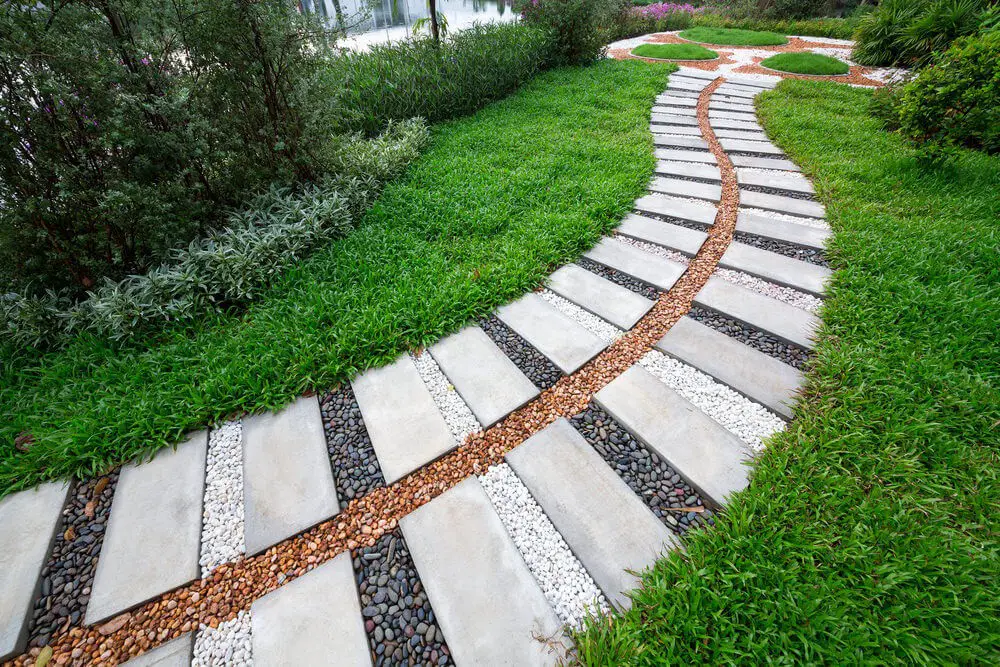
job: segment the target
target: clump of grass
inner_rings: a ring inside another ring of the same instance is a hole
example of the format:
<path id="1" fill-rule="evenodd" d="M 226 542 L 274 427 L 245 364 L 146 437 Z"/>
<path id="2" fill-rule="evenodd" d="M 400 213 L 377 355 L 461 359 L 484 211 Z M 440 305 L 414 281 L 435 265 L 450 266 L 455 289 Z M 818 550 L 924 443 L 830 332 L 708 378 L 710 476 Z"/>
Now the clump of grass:
<path id="1" fill-rule="evenodd" d="M 641 57 L 665 60 L 710 60 L 718 57 L 718 53 L 696 44 L 641 44 L 632 50 L 633 54 Z"/>
<path id="2" fill-rule="evenodd" d="M 764 67 L 785 72 L 809 75 L 843 75 L 849 72 L 848 64 L 836 58 L 820 54 L 804 52 L 780 53 L 763 60 L 760 64 Z"/>
<path id="3" fill-rule="evenodd" d="M 769 46 L 786 44 L 788 40 L 782 35 L 770 32 L 728 28 L 719 28 L 699 26 L 678 33 L 681 38 L 696 42 L 717 45 L 742 46 Z"/>

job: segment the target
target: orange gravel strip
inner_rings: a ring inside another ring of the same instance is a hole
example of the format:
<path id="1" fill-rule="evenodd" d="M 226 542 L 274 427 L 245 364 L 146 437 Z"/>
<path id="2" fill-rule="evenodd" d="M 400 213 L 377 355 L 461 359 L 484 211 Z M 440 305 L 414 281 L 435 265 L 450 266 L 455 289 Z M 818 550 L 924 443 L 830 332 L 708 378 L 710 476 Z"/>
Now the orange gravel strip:
<path id="1" fill-rule="evenodd" d="M 214 627 L 250 607 L 253 601 L 346 550 L 368 546 L 396 527 L 399 519 L 468 477 L 483 473 L 524 440 L 561 417 L 570 417 L 584 410 L 596 392 L 634 364 L 689 310 L 693 299 L 715 269 L 732 238 L 737 216 L 738 190 L 734 168 L 708 124 L 709 97 L 723 81 L 720 76 L 699 95 L 697 113 L 700 129 L 718 162 L 722 180 L 722 199 L 708 238 L 679 280 L 630 331 L 573 375 L 563 378 L 539 397 L 487 431 L 471 435 L 457 450 L 391 485 L 354 500 L 340 514 L 301 535 L 285 540 L 262 554 L 219 566 L 210 576 L 176 590 L 97 627 L 74 627 L 53 640 L 51 665 L 116 665 L 204 624 Z M 33 665 L 40 649 L 34 649 L 5 665 Z"/>

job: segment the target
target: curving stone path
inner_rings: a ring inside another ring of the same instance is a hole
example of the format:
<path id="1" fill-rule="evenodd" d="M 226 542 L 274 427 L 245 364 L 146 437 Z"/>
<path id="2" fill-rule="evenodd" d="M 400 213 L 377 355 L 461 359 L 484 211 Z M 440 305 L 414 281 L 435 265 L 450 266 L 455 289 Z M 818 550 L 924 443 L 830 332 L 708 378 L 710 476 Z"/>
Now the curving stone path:
<path id="1" fill-rule="evenodd" d="M 557 268 L 540 289 L 496 310 L 496 314 L 319 397 L 304 397 L 280 412 L 231 421 L 107 478 L 25 491 L 0 502 L 0 654 L 18 664 L 32 664 L 44 644 L 52 647 L 54 664 L 268 665 L 273 664 L 555 664 L 573 650 L 563 625 L 579 626 L 586 615 L 628 606 L 637 575 L 660 555 L 681 547 L 686 531 L 709 529 L 728 501 L 751 482 L 753 457 L 795 414 L 795 404 L 818 326 L 817 310 L 832 274 L 822 251 L 831 234 L 812 186 L 755 121 L 753 97 L 776 81 L 681 68 L 652 108 L 650 125 L 658 161 L 648 189 L 617 229 L 572 264 Z"/>

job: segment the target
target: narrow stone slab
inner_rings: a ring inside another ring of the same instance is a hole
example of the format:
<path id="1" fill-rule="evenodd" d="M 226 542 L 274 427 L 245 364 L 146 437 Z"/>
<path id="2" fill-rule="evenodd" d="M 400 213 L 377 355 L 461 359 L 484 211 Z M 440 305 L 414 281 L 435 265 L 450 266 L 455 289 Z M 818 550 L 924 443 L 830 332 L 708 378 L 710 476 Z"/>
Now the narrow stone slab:
<path id="1" fill-rule="evenodd" d="M 476 477 L 470 477 L 400 520 L 399 524 L 448 646 L 457 665 L 555 665 L 561 657 L 546 644 L 547 639 L 561 640 L 561 624 L 524 562 Z"/>
<path id="2" fill-rule="evenodd" d="M 831 231 L 804 224 L 800 224 L 782 219 L 741 211 L 737 218 L 736 230 L 760 236 L 790 243 L 806 247 L 823 249 L 831 235 Z"/>
<path id="3" fill-rule="evenodd" d="M 671 125 L 676 125 L 697 126 L 698 122 L 697 118 L 693 116 L 688 116 L 672 113 L 651 113 L 651 123 Z"/>
<path id="4" fill-rule="evenodd" d="M 722 128 L 717 129 L 712 128 L 717 138 L 722 138 L 741 139 L 755 141 L 765 141 L 769 140 L 766 133 L 746 130 L 738 130 Z"/>
<path id="5" fill-rule="evenodd" d="M 755 122 L 753 114 L 733 112 L 731 111 L 722 111 L 710 109 L 709 112 L 709 117 L 710 121 L 719 120 L 730 120 L 742 122 Z"/>
<path id="6" fill-rule="evenodd" d="M 720 170 L 717 166 L 700 163 L 693 163 L 665 160 L 661 160 L 656 163 L 655 171 L 656 175 L 689 177 L 704 179 L 719 182 L 721 178 Z"/>
<path id="7" fill-rule="evenodd" d="M 507 454 L 505 458 L 608 599 L 616 607 L 628 609 L 632 600 L 625 594 L 639 585 L 639 574 L 665 552 L 679 546 L 678 540 L 565 419 L 561 418 Z"/>
<path id="8" fill-rule="evenodd" d="M 674 149 L 657 148 L 653 150 L 655 157 L 659 160 L 667 160 L 693 162 L 713 164 L 717 163 L 715 156 L 711 152 L 705 151 Z"/>
<path id="9" fill-rule="evenodd" d="M 640 366 L 634 365 L 595 395 L 594 401 L 608 412 L 626 429 L 668 463 L 704 495 L 717 505 L 724 505 L 732 494 L 745 488 L 748 483 L 748 469 L 745 463 L 749 457 L 743 443 L 731 433 Z"/>
<path id="10" fill-rule="evenodd" d="M 748 121 L 714 117 L 710 116 L 709 120 L 710 124 L 713 129 L 735 129 L 749 131 L 763 132 L 763 128 L 758 123 Z"/>
<path id="11" fill-rule="evenodd" d="M 815 315 L 804 310 L 717 277 L 712 276 L 694 299 L 695 303 L 705 308 L 719 312 L 752 327 L 770 334 L 779 339 L 807 349 L 813 349 L 813 337 L 820 321 Z"/>
<path id="12" fill-rule="evenodd" d="M 789 287 L 817 296 L 824 296 L 825 286 L 833 273 L 828 268 L 742 243 L 732 242 L 718 263 L 723 267 L 745 272 L 771 282 Z"/>
<path id="13" fill-rule="evenodd" d="M 688 107 L 660 106 L 653 106 L 651 113 L 654 114 L 662 114 L 689 117 L 696 117 L 697 113 L 696 108 Z"/>
<path id="14" fill-rule="evenodd" d="M 707 201 L 718 202 L 721 197 L 721 185 L 709 184 L 665 177 L 654 177 L 648 187 L 648 191 L 682 197 L 702 199 Z"/>
<path id="15" fill-rule="evenodd" d="M 752 98 L 762 91 L 758 89 L 748 89 L 741 86 L 728 84 L 724 84 L 715 90 L 718 95 L 724 95 L 732 97 Z"/>
<path id="16" fill-rule="evenodd" d="M 560 268 L 550 276 L 548 286 L 550 290 L 623 330 L 631 329 L 653 306 L 654 302 L 574 264 L 570 264 Z"/>
<path id="17" fill-rule="evenodd" d="M 539 390 L 497 346 L 483 330 L 476 326 L 469 326 L 430 347 L 429 351 L 444 373 L 484 428 L 488 428 L 538 395 Z"/>
<path id="18" fill-rule="evenodd" d="M 677 98 L 683 98 L 697 100 L 700 96 L 700 91 L 676 90 L 670 90 L 657 96 L 656 100 L 672 97 Z"/>
<path id="19" fill-rule="evenodd" d="M 735 154 L 730 154 L 729 157 L 734 166 L 776 170 L 782 170 L 796 172 L 802 171 L 795 163 L 787 159 L 777 158 L 768 158 L 764 157 Z"/>
<path id="20" fill-rule="evenodd" d="M 253 416 L 243 419 L 244 461 L 245 546 L 248 554 L 255 554 L 338 513 L 339 506 L 317 398 L 304 396 L 280 412 Z"/>
<path id="21" fill-rule="evenodd" d="M 573 373 L 602 351 L 608 344 L 599 338 L 536 294 L 530 293 L 519 299 L 496 310 L 497 317 L 549 359 L 566 375 Z"/>
<path id="22" fill-rule="evenodd" d="M 352 666 L 371 665 L 371 655 L 365 630 L 349 551 L 345 552 L 253 602 L 251 606 L 252 641 L 254 664 L 260 667 L 291 665 L 337 665 Z"/>
<path id="23" fill-rule="evenodd" d="M 13 657 L 25 649 L 28 638 L 28 623 L 41 582 L 41 571 L 48 558 L 56 531 L 60 528 L 61 517 L 70 486 L 61 482 L 51 482 L 10 495 L 0 501 L 0 661 Z"/>
<path id="24" fill-rule="evenodd" d="M 151 461 L 141 464 L 130 464 L 122 469 L 113 499 L 108 523 L 85 616 L 85 623 L 90 625 L 107 619 L 200 577 L 199 560 L 208 435 L 206 430 L 195 434 L 175 449 L 166 448 L 159 451 Z"/>
<path id="25" fill-rule="evenodd" d="M 803 383 L 803 374 L 794 368 L 705 325 L 685 316 L 678 321 L 656 344 L 657 349 L 700 370 L 752 400 L 759 403 L 787 420 L 792 418 L 795 398 Z"/>
<path id="26" fill-rule="evenodd" d="M 800 174 L 780 171 L 763 171 L 744 168 L 737 168 L 737 180 L 740 185 L 747 185 L 812 194 L 815 190 L 809 180 Z"/>
<path id="27" fill-rule="evenodd" d="M 724 138 L 720 138 L 719 141 L 725 151 L 742 152 L 771 155 L 783 155 L 783 151 L 769 141 L 751 141 L 736 139 Z"/>
<path id="28" fill-rule="evenodd" d="M 717 92 L 711 96 L 710 102 L 734 104 L 753 107 L 753 99 L 746 97 L 728 95 Z"/>
<path id="29" fill-rule="evenodd" d="M 752 121 L 756 119 L 754 107 L 752 104 L 741 104 L 723 101 L 711 101 L 709 107 L 709 111 L 716 111 L 740 114 L 747 117 L 746 120 Z"/>
<path id="30" fill-rule="evenodd" d="M 740 190 L 740 203 L 744 206 L 763 209 L 805 217 L 818 218 L 825 218 L 825 207 L 819 202 L 772 194 L 744 190 Z"/>
<path id="31" fill-rule="evenodd" d="M 660 195 L 652 194 L 637 199 L 634 205 L 635 209 L 641 212 L 685 220 L 708 226 L 714 224 L 717 208 L 712 205 L 674 199 Z"/>
<path id="32" fill-rule="evenodd" d="M 726 80 L 730 84 L 749 89 L 755 88 L 768 89 L 773 89 L 782 81 L 781 77 L 768 75 L 767 79 L 735 75 L 727 75 Z"/>
<path id="33" fill-rule="evenodd" d="M 146 652 L 124 663 L 128 667 L 190 667 L 193 656 L 193 650 L 195 637 L 193 632 L 189 632 L 166 643 L 152 650 Z"/>
<path id="34" fill-rule="evenodd" d="M 584 256 L 589 259 L 627 274 L 663 290 L 669 290 L 686 269 L 683 265 L 641 250 L 613 238 L 604 238 Z"/>
<path id="35" fill-rule="evenodd" d="M 650 130 L 652 134 L 681 135 L 695 137 L 701 137 L 701 132 L 699 127 L 695 126 L 667 125 L 655 124 L 650 123 Z"/>
<path id="36" fill-rule="evenodd" d="M 664 92 L 669 93 L 675 90 L 683 90 L 696 92 L 700 92 L 708 85 L 708 81 L 700 81 L 688 78 L 678 77 L 672 76 L 669 81 L 667 90 Z"/>
<path id="37" fill-rule="evenodd" d="M 457 446 L 448 426 L 435 404 L 426 385 L 421 378 L 411 358 L 402 354 L 394 363 L 368 371 L 351 382 L 377 457 L 387 484 L 392 484 L 416 469 L 442 456 Z"/>
<path id="38" fill-rule="evenodd" d="M 707 83 L 713 81 L 720 76 L 719 73 L 681 66 L 672 76 L 705 80 Z"/>
<path id="39" fill-rule="evenodd" d="M 634 214 L 629 214 L 617 229 L 618 233 L 637 239 L 652 243 L 692 256 L 697 253 L 707 237 L 707 233 Z"/>
<path id="40" fill-rule="evenodd" d="M 655 100 L 655 104 L 659 105 L 692 108 L 696 107 L 698 102 L 697 97 L 683 97 L 672 94 L 670 95 L 660 95 Z"/>
<path id="41" fill-rule="evenodd" d="M 709 150 L 709 146 L 707 142 L 700 137 L 688 135 L 682 135 L 659 133 L 654 133 L 653 137 L 655 146 L 704 150 Z"/>

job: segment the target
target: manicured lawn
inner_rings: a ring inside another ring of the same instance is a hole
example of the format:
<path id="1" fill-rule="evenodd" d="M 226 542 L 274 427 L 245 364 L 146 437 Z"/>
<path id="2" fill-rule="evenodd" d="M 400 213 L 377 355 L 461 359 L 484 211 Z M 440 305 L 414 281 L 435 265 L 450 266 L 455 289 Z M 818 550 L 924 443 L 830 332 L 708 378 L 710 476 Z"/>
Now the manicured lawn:
<path id="1" fill-rule="evenodd" d="M 362 369 L 388 362 L 404 350 L 427 344 L 535 286 L 555 266 L 578 256 L 618 222 L 647 184 L 654 165 L 648 115 L 655 96 L 663 90 L 672 65 L 606 60 L 592 67 L 555 70 L 539 76 L 514 95 L 469 117 L 435 127 L 433 144 L 400 181 L 390 185 L 354 234 L 321 250 L 278 282 L 265 298 L 240 317 L 222 315 L 118 350 L 93 340 L 80 340 L 62 352 L 25 356 L 1 349 L 0 495 L 45 479 L 92 473 L 177 441 L 185 430 L 201 428 L 229 414 L 278 408 L 306 391 L 328 389 Z M 24 430 L 36 438 L 28 453 L 16 452 L 13 441 Z"/>
<path id="2" fill-rule="evenodd" d="M 762 66 L 785 72 L 812 75 L 840 75 L 849 73 L 849 66 L 844 62 L 832 57 L 814 53 L 800 52 L 796 53 L 779 53 L 760 62 Z"/>
<path id="3" fill-rule="evenodd" d="M 692 41 L 716 45 L 747 46 L 766 46 L 786 44 L 788 40 L 782 35 L 770 32 L 725 28 L 716 28 L 699 26 L 680 32 L 679 37 Z"/>
<path id="4" fill-rule="evenodd" d="M 598 665 L 775 664 L 996 664 L 1000 656 L 1000 455 L 1000 336 L 996 333 L 1000 314 L 1000 197 L 1000 158 L 965 152 L 952 165 L 922 171 L 911 148 L 879 127 L 867 112 L 871 93 L 830 82 L 787 81 L 759 98 L 763 126 L 814 180 L 836 233 L 831 258 L 838 271 L 823 315 L 825 325 L 800 415 L 787 432 L 774 438 L 758 462 L 751 487 L 733 501 L 716 527 L 688 538 L 686 550 L 663 560 L 648 574 L 631 610 L 621 618 L 590 629 L 578 641 L 584 663 Z"/>
<path id="5" fill-rule="evenodd" d="M 669 60 L 705 60 L 717 58 L 718 53 L 696 44 L 641 44 L 631 51 L 635 55 L 650 58 Z"/>

